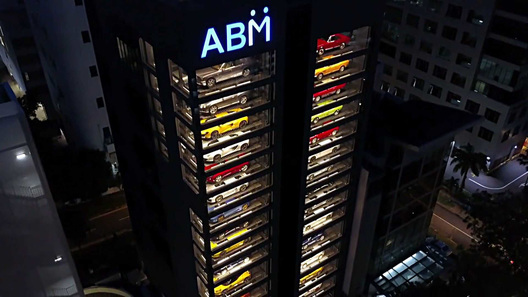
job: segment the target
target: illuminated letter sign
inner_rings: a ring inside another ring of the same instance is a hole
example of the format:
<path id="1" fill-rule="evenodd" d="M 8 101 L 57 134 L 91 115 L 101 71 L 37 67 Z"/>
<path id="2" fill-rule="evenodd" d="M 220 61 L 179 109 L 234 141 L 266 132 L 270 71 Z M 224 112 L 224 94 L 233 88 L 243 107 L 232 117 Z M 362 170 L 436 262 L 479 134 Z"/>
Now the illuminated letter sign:
<path id="1" fill-rule="evenodd" d="M 220 54 L 241 49 L 245 47 L 247 42 L 248 46 L 254 46 L 254 30 L 258 33 L 265 31 L 265 41 L 268 42 L 271 40 L 271 20 L 267 14 L 259 25 L 254 19 L 249 20 L 247 27 L 248 38 L 245 34 L 246 28 L 245 23 L 239 22 L 226 25 L 226 46 L 224 47 L 220 41 L 217 33 L 214 28 L 208 28 L 202 51 L 201 58 L 206 58 L 209 51 L 216 50 Z M 266 15 L 269 11 L 269 7 L 264 7 L 263 11 Z M 256 14 L 256 11 L 252 10 L 250 13 L 253 18 Z"/>

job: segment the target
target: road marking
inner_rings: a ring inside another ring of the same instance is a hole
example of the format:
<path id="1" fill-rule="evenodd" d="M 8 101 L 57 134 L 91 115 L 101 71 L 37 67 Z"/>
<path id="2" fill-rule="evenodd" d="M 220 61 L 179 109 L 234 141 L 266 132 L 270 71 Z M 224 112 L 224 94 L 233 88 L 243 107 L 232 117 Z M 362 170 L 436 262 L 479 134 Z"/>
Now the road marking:
<path id="1" fill-rule="evenodd" d="M 91 221 L 92 221 L 111 214 L 122 210 L 125 209 L 127 209 L 127 205 L 126 205 L 122 207 L 108 212 L 106 213 L 101 214 L 93 217 L 88 220 Z"/>
<path id="2" fill-rule="evenodd" d="M 463 234 L 472 239 L 475 240 L 475 238 L 470 235 L 454 225 L 450 223 L 441 217 L 434 213 L 432 214 L 437 217 L 438 217 L 438 218 L 446 223 Z"/>
<path id="3" fill-rule="evenodd" d="M 127 217 L 120 218 L 119 221 L 121 221 L 129 218 L 129 216 L 125 216 Z"/>
<path id="4" fill-rule="evenodd" d="M 470 178 L 468 179 L 472 182 L 478 185 L 483 188 L 490 190 L 502 190 L 506 188 L 518 180 L 523 177 L 527 174 L 528 174 L 528 171 L 519 176 L 509 183 L 502 187 L 498 188 L 493 188 L 485 186 Z"/>

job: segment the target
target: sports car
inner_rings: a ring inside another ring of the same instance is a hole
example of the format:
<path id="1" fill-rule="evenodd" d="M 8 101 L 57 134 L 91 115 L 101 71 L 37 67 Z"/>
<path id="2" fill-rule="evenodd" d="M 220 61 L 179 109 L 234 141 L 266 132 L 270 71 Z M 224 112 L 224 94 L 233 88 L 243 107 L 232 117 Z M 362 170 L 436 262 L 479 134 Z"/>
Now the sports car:
<path id="1" fill-rule="evenodd" d="M 303 231 L 303 233 L 306 233 L 317 228 L 326 223 L 326 221 L 332 218 L 333 214 L 334 213 L 329 213 L 310 223 L 304 226 Z"/>
<path id="2" fill-rule="evenodd" d="M 314 77 L 316 77 L 318 81 L 319 80 L 323 79 L 324 76 L 332 73 L 339 72 L 337 71 L 342 72 L 349 66 L 350 62 L 349 60 L 345 60 L 338 63 L 316 69 Z"/>
<path id="3" fill-rule="evenodd" d="M 351 38 L 345 35 L 338 33 L 336 34 L 330 35 L 327 40 L 322 39 L 318 39 L 317 42 L 317 52 L 319 55 L 323 55 L 327 50 L 338 48 L 343 50 L 346 46 L 351 40 Z"/>
<path id="4" fill-rule="evenodd" d="M 244 58 L 233 61 L 227 62 L 221 64 L 206 68 L 201 69 L 196 71 L 196 75 L 197 83 L 203 87 L 212 88 L 219 82 L 238 77 L 246 77 L 251 74 L 252 70 L 255 66 L 255 60 L 251 58 Z"/>
<path id="5" fill-rule="evenodd" d="M 321 140 L 322 140 L 330 136 L 334 136 L 338 133 L 340 128 L 339 127 L 335 127 L 333 128 L 315 135 L 311 137 L 310 136 L 309 142 L 310 140 L 310 144 L 315 144 Z"/>
<path id="6" fill-rule="evenodd" d="M 235 108 L 231 109 L 221 112 L 215 114 L 210 117 L 202 118 L 200 121 L 201 124 L 203 124 L 213 120 L 213 119 L 217 119 L 242 111 L 242 108 Z"/>
<path id="7" fill-rule="evenodd" d="M 316 177 L 324 173 L 331 171 L 333 168 L 333 166 L 331 165 L 327 167 L 320 170 L 314 172 L 308 175 L 307 180 L 310 181 L 311 181 Z"/>
<path id="8" fill-rule="evenodd" d="M 210 219 L 210 223 L 218 223 L 224 221 L 225 219 L 230 217 L 236 214 L 245 210 L 249 207 L 249 202 L 231 209 L 220 214 Z"/>
<path id="9" fill-rule="evenodd" d="M 233 130 L 245 127 L 248 123 L 249 119 L 246 115 L 245 117 L 240 118 L 215 126 L 208 129 L 202 130 L 201 133 L 202 138 L 207 139 L 212 139 L 214 140 L 218 139 L 221 135 Z"/>
<path id="10" fill-rule="evenodd" d="M 214 163 L 218 163 L 223 158 L 231 154 L 242 151 L 246 150 L 249 146 L 249 140 L 246 140 L 239 142 L 229 146 L 228 147 L 224 147 L 220 149 L 204 155 L 204 162 Z"/>
<path id="11" fill-rule="evenodd" d="M 230 189 L 215 196 L 208 198 L 207 202 L 211 204 L 215 203 L 218 203 L 227 198 L 237 193 L 245 191 L 249 186 L 249 183 L 245 183 L 241 185 Z"/>
<path id="12" fill-rule="evenodd" d="M 309 163 L 312 163 L 319 159 L 323 158 L 331 154 L 335 153 L 340 149 L 340 145 L 336 145 L 332 147 L 315 154 L 310 156 L 309 159 Z"/>
<path id="13" fill-rule="evenodd" d="M 249 92 L 241 92 L 239 93 L 213 100 L 203 104 L 200 104 L 200 111 L 204 113 L 208 113 L 212 115 L 216 114 L 219 109 L 223 109 L 237 104 L 245 104 L 248 100 Z"/>
<path id="14" fill-rule="evenodd" d="M 219 184 L 224 178 L 237 174 L 237 173 L 246 171 L 249 167 L 249 162 L 244 162 L 244 163 L 223 171 L 215 174 L 206 178 L 206 182 L 213 184 Z"/>
<path id="15" fill-rule="evenodd" d="M 302 285 L 308 281 L 309 280 L 318 276 L 322 273 L 323 269 L 323 267 L 321 267 L 317 269 L 316 270 L 300 279 L 300 285 Z"/>
<path id="16" fill-rule="evenodd" d="M 246 271 L 239 276 L 239 277 L 234 280 L 230 280 L 214 288 L 215 296 L 222 296 L 223 292 L 234 288 L 250 281 L 251 277 L 251 273 L 250 271 Z"/>
<path id="17" fill-rule="evenodd" d="M 324 240 L 325 237 L 323 232 L 319 232 L 318 234 L 311 236 L 304 240 L 302 244 L 302 250 L 306 250 L 308 247 L 310 245 L 320 241 Z"/>
<path id="18" fill-rule="evenodd" d="M 301 269 L 305 270 L 311 267 L 313 264 L 318 263 L 321 261 L 325 254 L 324 251 L 323 252 L 319 252 L 319 253 L 304 261 L 301 265 Z"/>
<path id="19" fill-rule="evenodd" d="M 335 94 L 339 94 L 346 85 L 347 84 L 342 84 L 335 86 L 319 92 L 313 94 L 313 102 L 319 102 L 320 100 L 321 99 Z"/>
<path id="20" fill-rule="evenodd" d="M 251 237 L 250 237 L 243 240 L 232 245 L 217 253 L 213 254 L 212 258 L 215 259 L 217 259 L 226 254 L 238 248 L 251 241 Z"/>
<path id="21" fill-rule="evenodd" d="M 314 124 L 317 124 L 321 118 L 322 119 L 323 119 L 332 115 L 333 115 L 337 116 L 343 108 L 343 104 L 339 106 L 335 107 L 320 113 L 312 116 L 311 118 L 311 122 Z"/>
<path id="22" fill-rule="evenodd" d="M 319 283 L 319 284 L 313 287 L 307 291 L 298 296 L 300 297 L 303 297 L 314 296 L 314 294 L 322 288 L 322 283 Z"/>
<path id="23" fill-rule="evenodd" d="M 214 282 L 217 282 L 220 277 L 225 275 L 239 266 L 245 263 L 249 263 L 251 258 L 247 257 L 246 258 L 242 258 L 222 268 L 219 272 L 215 273 L 214 278 Z"/>
<path id="24" fill-rule="evenodd" d="M 211 250 L 213 250 L 219 245 L 226 241 L 230 241 L 235 239 L 243 235 L 249 231 L 246 227 L 239 226 L 235 227 L 236 228 L 226 230 L 216 237 L 212 238 L 210 243 L 211 247 Z M 248 222 L 247 222 L 243 225 L 245 226 L 250 223 Z"/>

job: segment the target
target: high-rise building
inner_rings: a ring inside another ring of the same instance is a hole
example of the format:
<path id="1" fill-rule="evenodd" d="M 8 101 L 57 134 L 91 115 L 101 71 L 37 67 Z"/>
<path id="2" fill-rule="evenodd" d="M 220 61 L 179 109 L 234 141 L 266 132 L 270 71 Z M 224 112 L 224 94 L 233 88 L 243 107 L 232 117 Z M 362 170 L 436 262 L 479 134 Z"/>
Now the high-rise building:
<path id="1" fill-rule="evenodd" d="M 53 107 L 60 116 L 62 128 L 68 143 L 77 147 L 104 151 L 112 164 L 116 163 L 115 150 L 104 98 L 85 8 L 82 0 L 61 1 L 57 0 L 44 1 L 34 0 L 25 0 L 25 5 L 34 35 L 40 57 L 53 102 Z"/>
<path id="2" fill-rule="evenodd" d="M 422 0 L 388 0 L 386 4 L 386 10 L 379 56 L 384 65 L 383 75 L 377 87 L 392 94 L 407 100 L 418 99 L 484 116 L 485 120 L 482 124 L 461 133 L 456 139 L 458 144 L 472 143 L 476 149 L 489 157 L 489 167 L 494 168 L 520 152 L 528 132 L 527 103 L 527 60 L 528 39 L 525 35 L 528 24 L 525 1 L 498 0 L 494 1 L 462 1 Z"/>
<path id="3" fill-rule="evenodd" d="M 7 83 L 2 83 L 0 87 L 0 168 L 0 200 L 2 204 L 0 211 L 0 249 L 1 253 L 0 284 L 0 296 L 84 296 L 69 249 L 39 158 L 25 115 Z"/>
<path id="4" fill-rule="evenodd" d="M 149 279 L 167 296 L 230 296 L 234 297 L 291 296 L 342 296 L 344 274 L 356 198 L 358 173 L 361 162 L 364 109 L 368 107 L 377 57 L 375 52 L 381 9 L 379 1 L 358 2 L 350 1 L 166 1 L 116 0 L 87 2 L 92 33 L 127 196 L 131 218 Z"/>

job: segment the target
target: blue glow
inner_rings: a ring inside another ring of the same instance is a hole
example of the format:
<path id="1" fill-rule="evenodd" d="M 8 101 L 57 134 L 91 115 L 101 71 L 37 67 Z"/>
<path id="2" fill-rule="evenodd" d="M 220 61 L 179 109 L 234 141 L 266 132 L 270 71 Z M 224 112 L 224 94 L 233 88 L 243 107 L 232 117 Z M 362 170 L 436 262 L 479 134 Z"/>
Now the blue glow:
<path id="1" fill-rule="evenodd" d="M 226 26 L 227 40 L 227 50 L 228 52 L 236 50 L 243 48 L 246 44 L 247 40 L 245 34 L 244 36 L 245 30 L 245 25 L 240 22 L 236 22 L 238 23 L 229 24 Z M 234 45 L 233 44 L 233 40 L 237 39 L 241 40 L 238 44 Z M 234 27 L 235 28 L 239 29 L 237 33 L 233 33 L 233 31 Z"/>
<path id="2" fill-rule="evenodd" d="M 256 15 L 256 11 L 255 10 L 251 10 L 251 13 L 250 11 L 251 16 L 255 16 Z"/>
<path id="3" fill-rule="evenodd" d="M 225 52 L 223 47 L 214 28 L 209 28 L 206 36 L 204 46 L 202 52 L 201 58 L 205 58 L 207 55 L 208 51 L 217 49 L 216 50 L 221 54 Z M 214 43 L 212 45 L 211 43 L 211 39 L 212 39 Z"/>
<path id="4" fill-rule="evenodd" d="M 269 8 L 268 7 L 264 7 L 263 11 L 266 15 L 269 11 Z"/>

